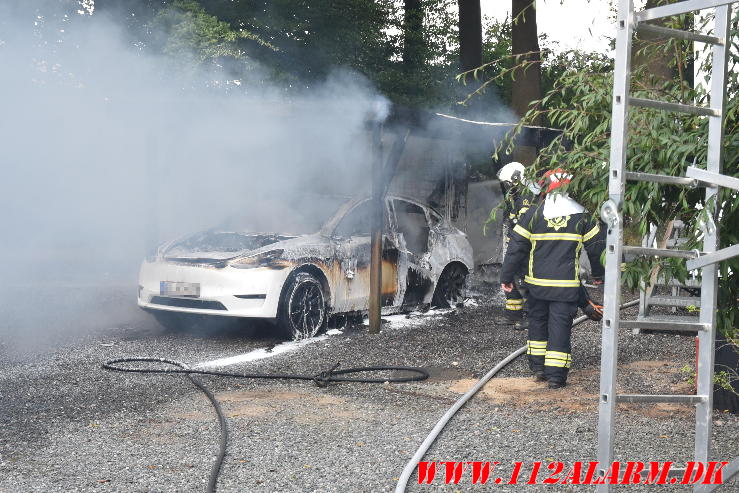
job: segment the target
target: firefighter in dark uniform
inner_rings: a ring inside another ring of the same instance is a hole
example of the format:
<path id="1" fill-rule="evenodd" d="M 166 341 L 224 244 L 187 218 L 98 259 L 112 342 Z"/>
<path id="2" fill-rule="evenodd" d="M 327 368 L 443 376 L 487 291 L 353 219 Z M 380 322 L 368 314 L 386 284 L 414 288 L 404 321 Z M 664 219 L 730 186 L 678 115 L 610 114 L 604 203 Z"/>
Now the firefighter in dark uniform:
<path id="1" fill-rule="evenodd" d="M 565 385 L 571 362 L 571 333 L 572 323 L 582 300 L 582 289 L 579 271 L 579 257 L 584 247 L 589 257 L 594 279 L 602 278 L 604 271 L 599 259 L 604 247 L 604 228 L 586 212 L 583 207 L 565 194 L 551 194 L 555 189 L 569 181 L 569 176 L 559 169 L 545 173 L 544 179 L 547 195 L 545 201 L 530 208 L 519 220 L 512 232 L 501 273 L 501 286 L 505 292 L 513 291 L 515 277 L 522 269 L 526 272 L 524 282 L 528 290 L 528 358 L 530 367 L 538 381 L 547 380 L 550 388 L 559 388 Z"/>
<path id="2" fill-rule="evenodd" d="M 502 167 L 497 175 L 505 194 L 505 200 L 504 219 L 507 232 L 504 236 L 504 242 L 509 243 L 512 232 L 519 219 L 537 200 L 539 190 L 536 185 L 527 184 L 524 178 L 525 168 L 520 162 L 511 162 Z M 507 320 L 518 330 L 523 330 L 524 297 L 516 285 L 517 278 L 512 290 L 505 293 L 506 301 L 504 313 Z"/>

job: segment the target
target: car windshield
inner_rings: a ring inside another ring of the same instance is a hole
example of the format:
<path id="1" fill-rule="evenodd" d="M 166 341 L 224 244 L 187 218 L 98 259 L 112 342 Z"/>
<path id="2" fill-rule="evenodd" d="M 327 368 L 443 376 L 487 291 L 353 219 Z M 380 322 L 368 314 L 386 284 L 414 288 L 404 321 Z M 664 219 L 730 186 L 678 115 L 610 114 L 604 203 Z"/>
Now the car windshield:
<path id="1" fill-rule="evenodd" d="M 238 232 L 271 232 L 286 235 L 298 235 L 318 232 L 325 223 L 334 216 L 341 206 L 348 201 L 349 197 L 318 194 L 304 194 L 284 197 L 279 200 L 256 200 L 252 207 L 243 214 L 233 216 L 219 225 L 217 229 Z"/>

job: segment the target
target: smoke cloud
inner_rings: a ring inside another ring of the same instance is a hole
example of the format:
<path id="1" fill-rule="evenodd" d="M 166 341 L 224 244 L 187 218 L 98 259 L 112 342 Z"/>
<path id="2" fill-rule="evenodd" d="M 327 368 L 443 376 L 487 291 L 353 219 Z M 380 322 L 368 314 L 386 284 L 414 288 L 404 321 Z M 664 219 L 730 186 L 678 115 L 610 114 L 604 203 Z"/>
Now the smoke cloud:
<path id="1" fill-rule="evenodd" d="M 240 78 L 212 69 L 184 75 L 168 69 L 172 61 L 151 54 L 127 40 L 124 30 L 112 20 L 85 12 L 50 10 L 52 2 L 7 2 L 0 9 L 0 63 L 4 70 L 0 82 L 0 147 L 1 151 L 0 208 L 3 212 L 0 255 L 0 356 L 17 346 L 58 340 L 136 316 L 136 280 L 139 262 L 163 240 L 215 226 L 234 216 L 262 231 L 289 212 L 289 198 L 305 192 L 353 195 L 362 192 L 370 165 L 364 125 L 368 115 L 387 104 L 360 75 L 338 69 L 322 84 L 306 89 L 290 89 L 267 83 L 269 76 L 253 63 Z"/>

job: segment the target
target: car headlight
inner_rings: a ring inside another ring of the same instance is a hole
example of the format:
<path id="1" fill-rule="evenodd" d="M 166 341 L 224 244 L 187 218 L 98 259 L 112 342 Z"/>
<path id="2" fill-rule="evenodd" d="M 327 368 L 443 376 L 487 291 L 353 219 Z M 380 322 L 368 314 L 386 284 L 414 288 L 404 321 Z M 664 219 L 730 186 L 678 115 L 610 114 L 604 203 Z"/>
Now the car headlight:
<path id="1" fill-rule="evenodd" d="M 282 248 L 265 252 L 236 259 L 229 262 L 229 266 L 236 268 L 253 268 L 268 265 L 272 262 L 281 258 L 284 251 Z"/>

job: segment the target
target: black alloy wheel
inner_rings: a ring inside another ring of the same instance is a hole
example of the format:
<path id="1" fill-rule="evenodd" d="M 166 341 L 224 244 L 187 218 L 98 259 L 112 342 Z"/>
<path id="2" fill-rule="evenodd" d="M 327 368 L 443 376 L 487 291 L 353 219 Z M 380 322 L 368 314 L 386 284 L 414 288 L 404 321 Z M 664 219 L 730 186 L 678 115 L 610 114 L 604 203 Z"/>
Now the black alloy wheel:
<path id="1" fill-rule="evenodd" d="M 315 277 L 308 273 L 302 272 L 294 277 L 284 293 L 279 315 L 279 322 L 288 337 L 294 340 L 300 340 L 310 338 L 318 334 L 325 324 L 326 320 L 326 304 L 322 285 Z"/>
<path id="2" fill-rule="evenodd" d="M 437 283 L 432 301 L 435 307 L 444 308 L 454 307 L 463 302 L 465 293 L 466 282 L 468 273 L 466 268 L 460 264 L 454 263 L 447 266 L 442 273 Z"/>

